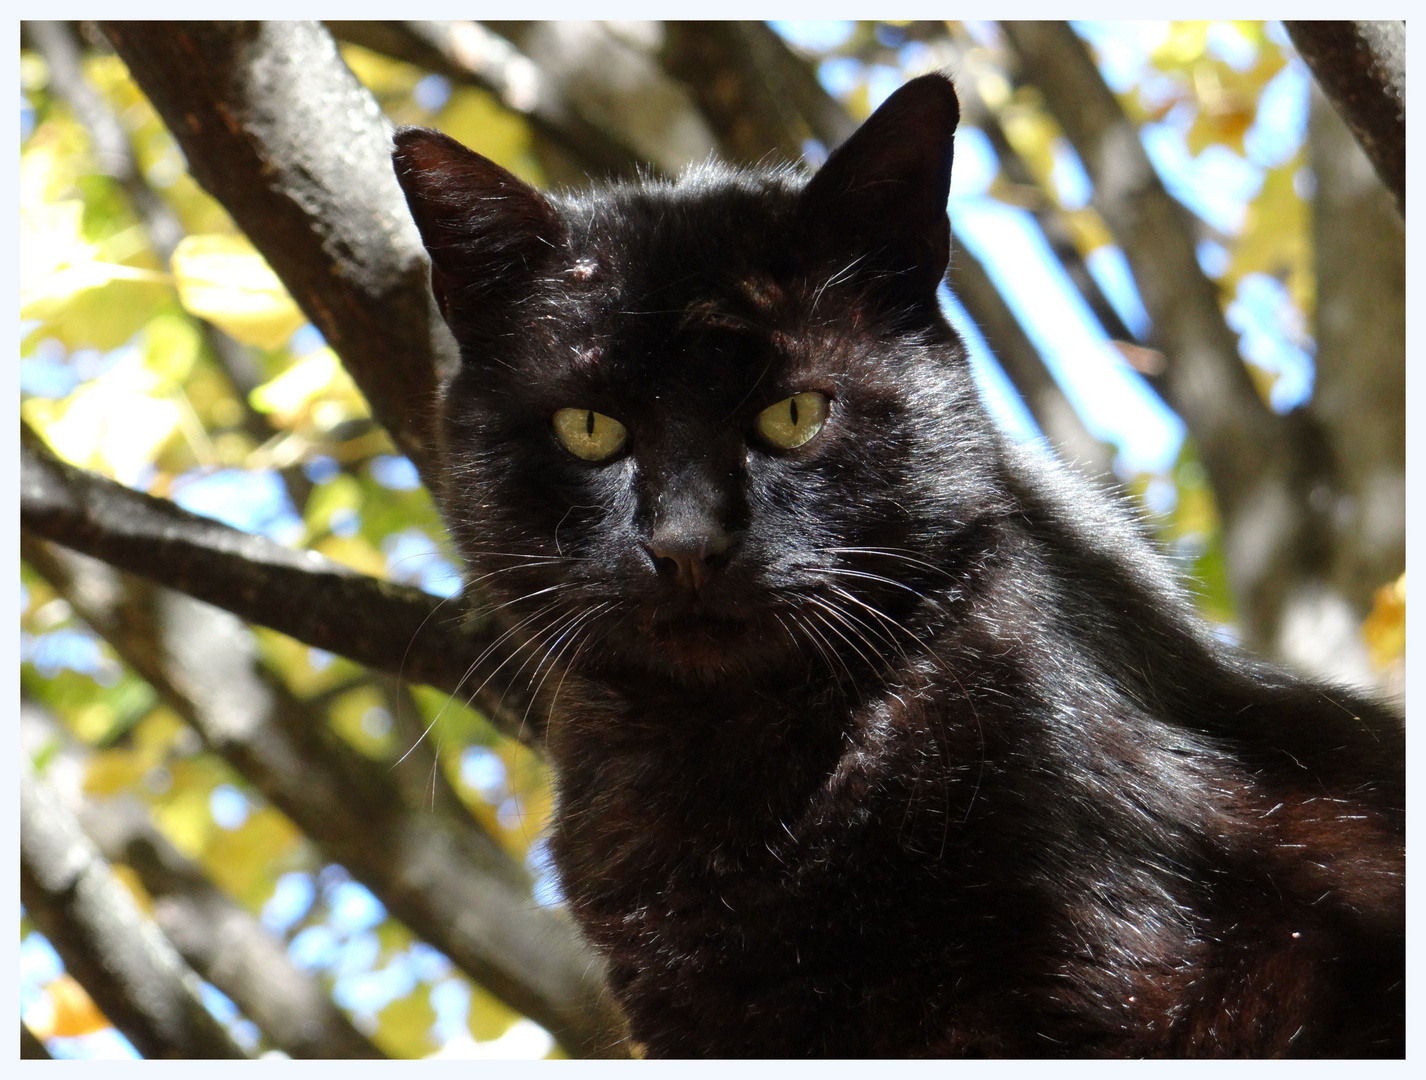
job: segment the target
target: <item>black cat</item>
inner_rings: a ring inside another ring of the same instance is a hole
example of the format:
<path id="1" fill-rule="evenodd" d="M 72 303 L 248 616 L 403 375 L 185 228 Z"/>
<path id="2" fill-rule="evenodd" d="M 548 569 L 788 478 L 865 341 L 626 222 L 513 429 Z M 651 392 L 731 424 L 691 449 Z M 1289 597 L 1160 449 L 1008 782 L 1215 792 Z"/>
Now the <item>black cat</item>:
<path id="1" fill-rule="evenodd" d="M 559 782 L 553 849 L 573 916 L 604 955 L 637 1044 L 656 1056 L 1402 1055 L 1404 1051 L 1404 732 L 1399 718 L 1347 692 L 1309 685 L 1238 655 L 1208 634 L 1130 515 L 1074 476 L 1006 443 L 980 406 L 961 344 L 935 298 L 949 256 L 947 197 L 958 104 L 950 81 L 932 74 L 904 85 L 816 174 L 703 166 L 676 180 L 609 185 L 581 195 L 544 195 L 440 133 L 407 127 L 396 134 L 395 167 L 432 260 L 433 287 L 464 358 L 444 394 L 445 514 L 469 566 L 471 584 L 525 643 L 550 713 L 545 742 Z"/>

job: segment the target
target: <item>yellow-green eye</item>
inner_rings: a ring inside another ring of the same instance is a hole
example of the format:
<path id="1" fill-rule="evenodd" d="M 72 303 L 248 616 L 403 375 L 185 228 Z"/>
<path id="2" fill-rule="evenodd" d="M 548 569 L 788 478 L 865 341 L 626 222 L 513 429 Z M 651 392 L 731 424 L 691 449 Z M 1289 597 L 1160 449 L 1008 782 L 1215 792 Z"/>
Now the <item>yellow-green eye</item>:
<path id="1" fill-rule="evenodd" d="M 806 443 L 816 436 L 824 426 L 828 413 L 828 400 L 823 394 L 810 391 L 797 394 L 765 409 L 758 416 L 756 422 L 759 431 L 771 444 L 784 449 L 793 449 Z"/>
<path id="2" fill-rule="evenodd" d="M 609 457 L 621 448 L 627 436 L 627 430 L 619 421 L 593 410 L 581 408 L 563 408 L 553 415 L 553 425 L 560 442 L 574 455 L 587 461 L 598 461 Z"/>

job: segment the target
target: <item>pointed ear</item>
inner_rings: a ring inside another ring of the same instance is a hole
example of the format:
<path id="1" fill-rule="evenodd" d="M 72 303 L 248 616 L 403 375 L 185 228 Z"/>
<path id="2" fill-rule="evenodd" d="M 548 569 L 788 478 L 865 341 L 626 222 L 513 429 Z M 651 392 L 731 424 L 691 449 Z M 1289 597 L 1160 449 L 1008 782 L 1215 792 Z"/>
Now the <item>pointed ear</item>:
<path id="1" fill-rule="evenodd" d="M 938 73 L 913 79 L 894 92 L 846 142 L 834 152 L 800 195 L 799 212 L 814 237 L 818 237 L 831 254 L 864 256 L 872 269 L 894 274 L 889 283 L 899 295 L 920 298 L 934 293 L 949 260 L 950 232 L 946 206 L 949 192 L 954 132 L 959 119 L 958 101 L 951 81 Z"/>
<path id="2" fill-rule="evenodd" d="M 556 211 L 540 192 L 498 165 L 438 131 L 410 126 L 399 128 L 394 135 L 393 167 L 432 263 L 432 288 L 449 322 L 454 309 L 512 299 L 564 243 L 566 229 Z"/>

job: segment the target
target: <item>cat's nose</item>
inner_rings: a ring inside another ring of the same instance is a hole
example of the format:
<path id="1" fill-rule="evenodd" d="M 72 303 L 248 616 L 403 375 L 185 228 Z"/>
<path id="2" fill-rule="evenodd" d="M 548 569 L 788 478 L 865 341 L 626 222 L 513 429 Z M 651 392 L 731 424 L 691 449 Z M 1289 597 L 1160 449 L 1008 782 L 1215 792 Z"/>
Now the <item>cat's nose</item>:
<path id="1" fill-rule="evenodd" d="M 696 591 L 702 588 L 719 566 L 727 561 L 729 551 L 736 541 L 736 537 L 713 523 L 701 523 L 696 526 L 657 527 L 646 547 L 659 574 L 683 587 Z"/>

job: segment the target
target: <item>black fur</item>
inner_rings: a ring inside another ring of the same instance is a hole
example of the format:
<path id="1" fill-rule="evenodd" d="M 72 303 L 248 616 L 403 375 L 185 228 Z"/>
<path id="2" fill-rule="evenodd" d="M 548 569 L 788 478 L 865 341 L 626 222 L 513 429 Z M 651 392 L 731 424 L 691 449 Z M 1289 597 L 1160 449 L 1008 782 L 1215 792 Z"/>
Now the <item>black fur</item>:
<path id="1" fill-rule="evenodd" d="M 445 511 L 478 589 L 529 647 L 528 672 L 551 708 L 545 741 L 559 781 L 553 848 L 573 915 L 608 960 L 612 984 L 646 1053 L 665 1056 L 940 1055 L 1400 1055 L 1404 1053 L 1404 736 L 1400 719 L 1349 692 L 1308 685 L 1239 656 L 1208 634 L 1130 515 L 1073 475 L 1005 443 L 978 403 L 964 351 L 934 298 L 950 249 L 945 207 L 957 106 L 949 81 L 932 75 L 907 84 L 809 181 L 795 171 L 696 170 L 681 178 L 547 197 L 434 131 L 398 131 L 395 166 L 433 260 L 433 284 L 464 357 L 444 396 Z M 826 428 L 805 446 L 781 452 L 754 433 L 759 411 L 808 389 L 831 399 Z M 610 460 L 589 463 L 561 447 L 550 418 L 565 407 L 598 410 L 627 427 L 627 443 Z"/>

